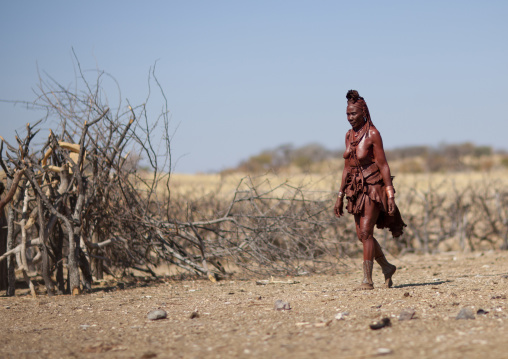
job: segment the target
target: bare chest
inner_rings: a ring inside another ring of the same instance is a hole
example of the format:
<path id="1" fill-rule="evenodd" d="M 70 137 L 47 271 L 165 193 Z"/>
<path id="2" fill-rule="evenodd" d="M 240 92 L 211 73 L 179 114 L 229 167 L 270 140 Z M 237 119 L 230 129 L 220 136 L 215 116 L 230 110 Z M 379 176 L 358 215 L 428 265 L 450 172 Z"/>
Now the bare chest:
<path id="1" fill-rule="evenodd" d="M 374 157 L 373 152 L 373 144 L 369 136 L 364 136 L 363 138 L 356 146 L 352 145 L 352 141 L 348 141 L 346 149 L 344 156 L 345 160 L 348 161 L 350 166 L 358 166 L 357 160 L 361 166 L 373 162 Z"/>

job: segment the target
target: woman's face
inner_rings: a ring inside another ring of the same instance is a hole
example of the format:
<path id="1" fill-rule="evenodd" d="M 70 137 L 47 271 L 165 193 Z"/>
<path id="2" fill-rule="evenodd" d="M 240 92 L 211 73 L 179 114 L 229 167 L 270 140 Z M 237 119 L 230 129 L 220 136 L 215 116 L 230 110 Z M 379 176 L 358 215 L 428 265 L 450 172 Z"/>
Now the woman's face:
<path id="1" fill-rule="evenodd" d="M 346 111 L 348 121 L 354 129 L 358 129 L 362 127 L 365 122 L 363 111 L 360 110 L 357 106 L 353 105 L 348 105 L 347 108 L 347 113 Z"/>

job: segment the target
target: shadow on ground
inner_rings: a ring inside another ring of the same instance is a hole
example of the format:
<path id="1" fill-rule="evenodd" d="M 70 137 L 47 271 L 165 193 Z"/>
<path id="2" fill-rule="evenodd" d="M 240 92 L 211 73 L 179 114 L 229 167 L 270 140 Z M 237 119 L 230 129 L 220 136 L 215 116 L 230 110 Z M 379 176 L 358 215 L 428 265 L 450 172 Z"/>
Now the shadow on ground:
<path id="1" fill-rule="evenodd" d="M 417 283 L 405 284 L 393 286 L 393 288 L 402 288 L 413 287 L 430 286 L 439 285 L 452 282 L 454 282 L 450 280 L 445 280 L 447 281 L 439 281 L 424 283 Z"/>

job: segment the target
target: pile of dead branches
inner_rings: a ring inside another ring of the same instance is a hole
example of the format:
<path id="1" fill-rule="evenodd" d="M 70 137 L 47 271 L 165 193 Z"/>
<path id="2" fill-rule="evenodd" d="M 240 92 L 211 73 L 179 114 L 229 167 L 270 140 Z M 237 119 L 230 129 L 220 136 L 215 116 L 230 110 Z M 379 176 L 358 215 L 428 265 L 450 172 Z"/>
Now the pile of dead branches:
<path id="1" fill-rule="evenodd" d="M 170 164 L 169 135 L 159 137 L 166 149 L 162 156 L 156 153 L 152 135 L 155 128 L 168 130 L 168 111 L 164 108 L 154 121 L 148 121 L 147 103 L 134 107 L 120 103 L 112 111 L 101 88 L 104 72 L 99 72 L 94 82 L 88 82 L 81 71 L 78 81 L 83 88 L 79 91 L 70 91 L 52 80 L 40 80 L 38 99 L 26 106 L 46 110 L 46 118 L 33 125 L 27 124 L 24 136 L 16 136 L 17 144 L 10 144 L 2 138 L 0 150 L 0 163 L 5 175 L 6 194 L 0 204 L 0 211 L 4 216 L 3 239 L 0 243 L 0 260 L 4 261 L 1 284 L 8 286 L 7 295 L 14 295 L 16 271 L 22 272 L 34 295 L 35 291 L 28 271 L 42 275 L 48 293 L 77 293 L 91 288 L 94 275 L 99 280 L 105 271 L 111 273 L 116 268 L 142 267 L 146 271 L 151 257 L 146 255 L 149 249 L 134 239 L 138 236 L 136 220 L 147 217 L 148 208 L 160 183 L 168 181 Z M 150 164 L 152 179 L 146 180 L 137 175 L 137 164 L 141 155 Z M 37 145 L 41 124 L 52 126 L 47 138 L 42 145 Z M 131 208 L 133 204 L 140 207 Z"/>
<path id="2" fill-rule="evenodd" d="M 508 249 L 508 190 L 502 185 L 487 179 L 480 185 L 470 185 L 460 188 L 453 183 L 440 183 L 423 190 L 410 189 L 400 196 L 399 205 L 404 212 L 407 225 L 406 234 L 401 241 L 397 242 L 399 252 L 410 252 L 433 253 L 449 250 L 472 251 L 490 249 Z M 441 188 L 450 188 L 442 192 Z"/>
<path id="3" fill-rule="evenodd" d="M 307 192 L 286 182 L 272 187 L 267 183 L 256 183 L 249 177 L 245 177 L 238 185 L 230 200 L 226 201 L 216 198 L 213 194 L 191 201 L 173 196 L 165 223 L 165 236 L 171 240 L 167 245 L 159 248 L 159 255 L 169 261 L 174 261 L 175 251 L 182 254 L 193 263 L 202 261 L 203 265 L 198 271 L 205 270 L 207 275 L 211 274 L 207 265 L 213 266 L 214 273 L 226 275 L 225 264 L 253 273 L 266 275 L 271 274 L 298 275 L 329 270 L 337 267 L 342 256 L 358 249 L 352 246 L 354 235 L 354 221 L 339 221 L 332 214 L 333 194 L 328 192 L 316 193 Z"/>
<path id="4" fill-rule="evenodd" d="M 41 276 L 48 294 L 59 293 L 79 293 L 90 289 L 95 279 L 101 279 L 104 273 L 119 275 L 133 269 L 155 275 L 157 265 L 169 263 L 183 270 L 214 279 L 228 274 L 228 268 L 266 274 L 299 274 L 330 268 L 336 265 L 341 254 L 348 250 L 335 240 L 346 232 L 353 233 L 351 227 L 339 226 L 332 215 L 328 192 L 320 198 L 309 199 L 302 190 L 285 184 L 261 191 L 248 178 L 241 182 L 231 200 L 226 202 L 208 198 L 195 202 L 180 198 L 172 199 L 170 188 L 170 172 L 171 166 L 169 116 L 164 94 L 152 70 L 149 75 L 149 83 L 155 83 L 163 100 L 163 110 L 153 118 L 149 116 L 148 102 L 132 107 L 129 103 L 109 104 L 101 86 L 104 73 L 99 72 L 94 82 L 89 82 L 81 71 L 78 80 L 81 90 L 70 91 L 52 80 L 41 80 L 37 101 L 26 105 L 46 110 L 47 116 L 38 123 L 26 126 L 25 134 L 16 136 L 17 143 L 9 143 L 2 138 L 0 150 L 0 163 L 5 175 L 5 195 L 2 200 L 0 213 L 5 213 L 4 242 L 0 241 L 0 260 L 5 269 L 0 275 L 9 296 L 14 294 L 17 273 L 22 274 L 35 296 L 34 278 Z M 50 133 L 41 134 L 42 125 L 51 127 Z M 145 169 L 140 171 L 140 160 Z"/>

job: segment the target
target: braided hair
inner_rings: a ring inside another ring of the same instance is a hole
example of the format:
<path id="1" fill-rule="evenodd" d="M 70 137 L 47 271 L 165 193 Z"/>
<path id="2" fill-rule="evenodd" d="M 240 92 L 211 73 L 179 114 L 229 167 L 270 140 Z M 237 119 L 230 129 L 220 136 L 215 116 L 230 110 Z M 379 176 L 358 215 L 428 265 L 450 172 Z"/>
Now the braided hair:
<path id="1" fill-rule="evenodd" d="M 364 98 L 359 95 L 358 91 L 354 90 L 349 90 L 346 96 L 347 100 L 347 104 L 350 105 L 356 106 L 358 108 L 363 111 L 364 116 L 371 126 L 373 126 L 373 125 L 367 105 L 364 99 Z"/>

